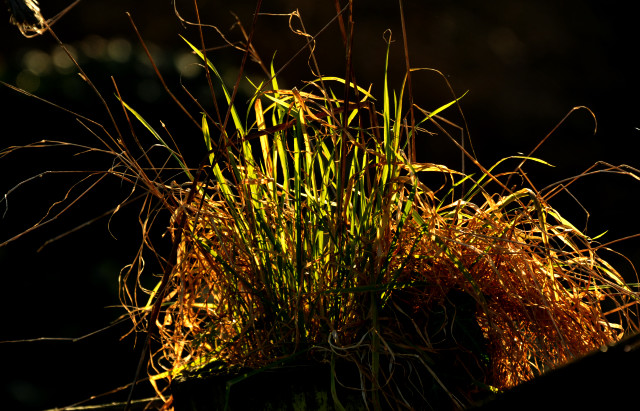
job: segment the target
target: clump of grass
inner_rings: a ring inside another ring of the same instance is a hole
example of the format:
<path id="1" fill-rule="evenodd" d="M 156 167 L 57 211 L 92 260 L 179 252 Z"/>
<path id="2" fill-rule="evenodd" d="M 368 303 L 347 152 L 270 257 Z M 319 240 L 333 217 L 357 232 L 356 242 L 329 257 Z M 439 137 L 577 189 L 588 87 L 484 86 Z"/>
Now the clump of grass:
<path id="1" fill-rule="evenodd" d="M 339 359 L 358 369 L 363 400 L 371 407 L 416 407 L 439 395 L 457 408 L 473 404 L 477 394 L 512 387 L 566 361 L 621 338 L 626 331 L 638 329 L 637 293 L 598 253 L 598 245 L 553 209 L 548 202 L 563 186 L 545 196 L 530 185 L 512 186 L 524 162 L 546 163 L 530 156 L 507 158 L 486 169 L 460 145 L 477 170 L 473 175 L 434 163 L 417 162 L 414 141 L 429 126 L 448 136 L 438 115 L 457 104 L 459 97 L 430 112 L 412 102 L 409 71 L 398 96 L 391 92 L 385 69 L 380 101 L 374 99 L 372 91 L 356 85 L 352 78 L 315 77 L 292 88 L 280 87 L 273 63 L 264 83 L 255 84 L 247 113 L 241 114 L 234 101 L 240 83 L 229 89 L 202 46 L 185 43 L 202 59 L 207 78 L 223 91 L 212 116 L 204 110 L 199 120 L 207 160 L 198 168 L 189 168 L 177 147 L 169 143 L 130 105 L 120 102 L 131 122 L 139 121 L 156 139 L 182 173 L 169 185 L 158 167 L 142 167 L 147 151 L 137 158 L 120 137 L 107 146 L 120 163 L 109 172 L 144 188 L 172 216 L 168 224 L 174 251 L 160 258 L 166 262 L 166 272 L 150 291 L 142 286 L 141 260 L 135 283 L 130 281 L 135 265 L 124 271 L 121 281 L 123 302 L 138 329 L 157 336 L 161 348 L 151 351 L 149 377 L 162 398 L 170 402 L 162 384 L 221 362 L 228 369 L 262 369 L 303 357 L 329 362 L 334 370 Z M 445 182 L 438 189 L 423 184 L 425 173 L 441 175 Z M 333 403 L 341 405 L 334 386 L 341 383 L 339 373 L 333 373 Z M 252 47 L 247 46 L 245 56 L 259 58 Z M 511 162 L 519 163 L 513 171 L 500 171 Z M 156 218 L 151 210 L 143 225 Z"/>
<path id="2" fill-rule="evenodd" d="M 393 97 L 385 75 L 380 103 L 368 91 L 342 79 L 319 77 L 291 89 L 281 89 L 272 66 L 269 90 L 262 84 L 256 85 L 249 112 L 242 117 L 213 63 L 196 47 L 189 44 L 221 85 L 233 124 L 233 133 L 204 113 L 201 130 L 209 153 L 205 176 L 173 188 L 172 240 L 177 244 L 176 263 L 165 285 L 159 282 L 141 312 L 150 312 L 154 301 L 163 305 L 157 324 L 162 348 L 153 357 L 154 383 L 215 363 L 258 370 L 305 355 L 335 364 L 337 358 L 350 360 L 362 375 L 359 388 L 368 404 L 415 407 L 407 398 L 428 402 L 433 386 L 458 407 L 473 403 L 473 391 L 508 388 L 600 346 L 618 340 L 627 328 L 637 329 L 637 294 L 597 252 L 597 246 L 549 205 L 545 197 L 528 186 L 507 189 L 507 182 L 515 172 L 495 172 L 509 161 L 544 161 L 529 157 L 507 158 L 488 170 L 477 164 L 479 175 L 467 175 L 438 164 L 417 162 L 405 154 L 424 125 L 433 124 L 445 133 L 436 116 L 458 99 L 430 112 L 412 106 L 423 114 L 409 127 L 409 111 L 403 107 L 405 88 Z M 449 182 L 436 190 L 421 183 L 420 175 L 439 172 Z M 398 373 L 413 369 L 408 377 L 413 389 L 394 382 Z M 467 188 L 460 199 L 450 195 L 465 182 Z M 353 99 L 337 98 L 336 84 Z M 222 139 L 214 141 L 212 129 L 220 133 Z"/>

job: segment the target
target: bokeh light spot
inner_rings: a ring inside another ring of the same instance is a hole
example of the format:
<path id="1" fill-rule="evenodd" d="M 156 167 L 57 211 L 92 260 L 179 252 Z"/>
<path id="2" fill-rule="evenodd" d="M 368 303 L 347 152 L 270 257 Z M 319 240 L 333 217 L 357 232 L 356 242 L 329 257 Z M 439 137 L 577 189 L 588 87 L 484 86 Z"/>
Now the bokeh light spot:
<path id="1" fill-rule="evenodd" d="M 51 56 L 47 53 L 40 50 L 32 49 L 25 53 L 22 60 L 24 68 L 36 75 L 40 76 L 48 74 L 51 70 L 52 65 L 52 61 Z"/>
<path id="2" fill-rule="evenodd" d="M 29 70 L 25 69 L 25 70 L 20 71 L 16 77 L 16 86 L 30 93 L 34 93 L 38 89 L 40 85 L 40 77 Z"/>
<path id="3" fill-rule="evenodd" d="M 114 38 L 109 41 L 107 47 L 107 53 L 110 58 L 117 62 L 123 63 L 129 60 L 131 55 L 132 49 L 132 45 L 128 40 L 121 38 Z"/>
<path id="4" fill-rule="evenodd" d="M 176 55 L 174 59 L 174 65 L 181 75 L 188 78 L 192 78 L 197 76 L 201 72 L 202 68 L 201 64 L 201 60 L 191 53 L 183 52 Z"/>

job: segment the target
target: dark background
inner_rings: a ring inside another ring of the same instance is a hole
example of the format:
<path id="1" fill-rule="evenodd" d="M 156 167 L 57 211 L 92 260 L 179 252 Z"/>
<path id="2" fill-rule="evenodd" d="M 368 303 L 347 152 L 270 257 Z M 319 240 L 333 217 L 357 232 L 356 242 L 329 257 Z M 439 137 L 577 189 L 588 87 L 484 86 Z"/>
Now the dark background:
<path id="1" fill-rule="evenodd" d="M 594 136 L 594 120 L 586 110 L 576 111 L 535 154 L 556 167 L 530 165 L 527 169 L 538 188 L 581 172 L 599 160 L 640 168 L 636 147 L 640 134 L 637 63 L 638 17 L 618 4 L 590 1 L 495 0 L 491 1 L 404 1 L 412 66 L 436 68 L 446 76 L 457 95 L 470 91 L 461 101 L 477 157 L 485 167 L 508 155 L 529 152 L 574 106 L 588 106 L 597 117 L 598 129 Z M 107 326 L 121 315 L 117 291 L 119 270 L 134 259 L 140 239 L 135 205 L 36 251 L 44 242 L 116 206 L 130 191 L 115 180 L 107 180 L 60 218 L 0 249 L 1 309 L 0 341 L 54 337 L 77 338 Z M 184 99 L 178 69 L 188 50 L 178 33 L 197 43 L 197 32 L 178 23 L 170 0 L 84 0 L 53 27 L 59 38 L 77 51 L 78 60 L 111 106 L 117 108 L 110 76 L 114 77 L 124 98 L 157 128 L 161 119 L 196 165 L 202 136 L 166 95 L 143 54 L 125 12 L 129 10 L 173 93 Z M 78 341 L 41 341 L 0 344 L 2 409 L 41 409 L 71 404 L 129 383 L 133 378 L 140 347 L 132 337 L 118 340 L 131 326 L 127 322 Z M 8 24 L 0 24 L 0 80 L 27 88 L 35 94 L 111 127 L 103 106 L 73 68 L 67 68 L 50 34 L 27 40 Z M 636 214 L 639 182 L 627 176 L 603 175 L 582 179 L 572 190 L 591 217 L 574 202 L 559 198 L 550 203 L 591 236 L 607 231 L 604 242 L 640 232 Z M 405 69 L 397 1 L 355 1 L 354 71 L 359 85 L 374 84 L 373 93 L 381 93 L 386 45 L 382 33 L 391 28 L 394 40 L 390 56 L 391 88 L 399 90 Z M 0 148 L 47 139 L 97 144 L 96 140 L 69 113 L 0 86 Z M 61 199 L 79 176 L 54 173 L 14 190 L 1 205 L 0 244 L 31 226 L 45 214 L 50 204 Z M 25 179 L 46 170 L 99 169 L 110 166 L 107 156 L 73 156 L 72 149 L 24 150 L 0 158 L 0 195 Z M 285 63 L 306 41 L 289 32 L 287 17 L 260 16 L 255 45 L 267 65 L 276 49 L 276 68 Z M 255 3 L 244 0 L 231 2 L 200 1 L 202 22 L 216 25 L 231 39 L 240 39 L 231 11 L 249 28 Z M 335 13 L 333 1 L 265 1 L 262 12 L 285 13 L 299 9 L 308 33 L 317 33 Z M 453 99 L 443 78 L 429 71 L 414 75 L 414 101 L 425 109 L 434 109 Z M 344 51 L 336 24 L 318 37 L 317 53 L 323 74 L 344 77 Z M 420 141 L 417 159 L 460 167 L 458 150 L 441 135 Z M 234 83 L 242 53 L 219 49 L 213 60 L 230 84 Z M 311 77 L 304 52 L 281 74 L 283 85 L 292 87 Z M 640 261 L 638 241 L 632 240 L 614 246 L 636 264 Z M 68 1 L 42 1 L 43 14 L 49 18 L 65 7 Z M 630 281 L 636 281 L 630 265 L 619 257 L 606 255 Z M 183 82 L 198 94 L 203 79 L 183 76 Z M 191 1 L 177 1 L 184 17 L 193 18 Z M 213 47 L 224 44 L 212 30 L 207 30 L 207 43 Z M 262 72 L 251 62 L 246 72 L 255 79 Z M 462 126 L 462 117 L 453 111 L 444 115 Z M 122 128 L 127 129 L 121 112 L 113 110 Z M 2 10 L 0 21 L 8 21 L 8 14 Z M 158 269 L 150 260 L 149 272 Z"/>

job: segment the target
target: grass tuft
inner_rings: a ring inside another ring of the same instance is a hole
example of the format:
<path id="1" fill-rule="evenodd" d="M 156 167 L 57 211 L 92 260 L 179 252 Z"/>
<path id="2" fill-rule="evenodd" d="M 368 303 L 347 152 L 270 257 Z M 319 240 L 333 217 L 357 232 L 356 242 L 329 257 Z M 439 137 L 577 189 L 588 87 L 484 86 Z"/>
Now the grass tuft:
<path id="1" fill-rule="evenodd" d="M 626 330 L 637 328 L 637 294 L 597 252 L 599 247 L 549 205 L 546 198 L 529 185 L 507 190 L 508 181 L 518 171 L 495 173 L 508 162 L 546 162 L 532 157 L 512 157 L 470 176 L 438 164 L 414 162 L 403 153 L 425 124 L 435 124 L 444 133 L 437 115 L 457 103 L 460 97 L 430 112 L 419 108 L 415 126 L 409 128 L 401 97 L 391 93 L 385 72 L 381 112 L 370 92 L 349 82 L 351 101 L 337 98 L 333 85 L 346 85 L 345 79 L 320 76 L 291 89 L 280 89 L 273 68 L 270 91 L 256 85 L 249 112 L 241 116 L 213 63 L 192 44 L 187 42 L 219 82 L 232 120 L 232 131 L 202 115 L 203 142 L 208 151 L 205 178 L 177 186 L 171 195 L 173 241 L 178 244 L 176 262 L 163 297 L 158 326 L 162 349 L 154 353 L 152 381 L 169 380 L 220 361 L 230 368 L 259 370 L 303 356 L 332 363 L 345 358 L 359 370 L 363 395 L 371 405 L 406 403 L 412 395 L 430 401 L 427 393 L 435 389 L 459 407 L 474 403 L 474 392 L 487 387 L 500 390 L 517 385 L 571 359 L 621 338 Z M 449 182 L 435 191 L 420 181 L 425 172 L 440 174 Z M 406 369 L 419 370 L 405 377 L 418 388 L 407 390 L 395 375 Z M 459 199 L 450 194 L 464 182 L 468 188 Z M 223 139 L 213 143 L 212 130 L 220 130 Z M 148 311 L 157 291 L 153 291 L 143 311 Z M 176 226 L 180 215 L 185 219 L 182 228 Z"/>
<path id="2" fill-rule="evenodd" d="M 382 89 L 359 87 L 349 69 L 345 78 L 315 75 L 291 88 L 281 87 L 273 62 L 261 84 L 241 76 L 248 56 L 264 64 L 251 44 L 254 26 L 250 29 L 238 81 L 231 88 L 223 80 L 203 42 L 198 46 L 185 39 L 186 46 L 201 59 L 215 103 L 215 116 L 203 110 L 190 118 L 200 127 L 204 161 L 199 167 L 190 167 L 170 135 L 156 130 L 118 94 L 118 102 L 130 125 L 132 145 L 115 125 L 116 136 L 88 122 L 113 158 L 115 164 L 107 173 L 146 191 L 140 220 L 145 232 L 143 248 L 155 252 L 148 233 L 160 210 L 169 212 L 168 231 L 174 247 L 170 255 L 158 255 L 166 270 L 159 280 L 145 273 L 143 253 L 120 277 L 122 301 L 138 331 L 148 332 L 150 380 L 163 400 L 171 403 L 166 388 L 173 380 L 223 364 L 226 370 L 252 369 L 254 373 L 303 358 L 332 364 L 331 395 L 340 409 L 338 361 L 357 370 L 363 399 L 371 407 L 420 407 L 437 399 L 464 408 L 491 392 L 512 387 L 638 329 L 638 291 L 598 254 L 603 247 L 576 228 L 548 203 L 567 186 L 559 184 L 544 195 L 529 183 L 521 167 L 528 162 L 547 163 L 530 155 L 506 158 L 486 169 L 447 133 L 442 115 L 459 106 L 463 94 L 430 111 L 420 107 L 410 88 L 412 70 L 406 55 L 407 76 L 396 96 L 387 77 L 390 56 L 387 51 Z M 429 127 L 451 138 L 475 166 L 472 173 L 416 159 L 415 142 Z M 235 102 L 239 87 L 255 89 L 245 110 Z M 143 149 L 133 124 L 153 137 L 154 146 Z M 436 188 L 426 185 L 427 175 L 440 176 L 445 183 Z M 345 43 L 350 44 L 342 17 L 350 8 L 337 8 Z M 605 166 L 606 172 L 631 173 L 627 170 Z M 307 37 L 314 63 L 311 34 L 297 32 Z M 166 153 L 159 167 L 157 151 Z M 142 286 L 152 279 L 157 282 L 150 288 Z"/>

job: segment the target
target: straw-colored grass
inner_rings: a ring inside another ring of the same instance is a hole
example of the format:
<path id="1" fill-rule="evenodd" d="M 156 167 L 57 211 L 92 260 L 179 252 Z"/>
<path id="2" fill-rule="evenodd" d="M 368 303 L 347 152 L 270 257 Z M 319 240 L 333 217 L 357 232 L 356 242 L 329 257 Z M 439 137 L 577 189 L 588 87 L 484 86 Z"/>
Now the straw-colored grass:
<path id="1" fill-rule="evenodd" d="M 171 233 L 178 246 L 175 267 L 167 283 L 158 324 L 162 349 L 154 354 L 152 380 L 170 379 L 216 361 L 232 368 L 259 369 L 303 355 L 333 363 L 340 357 L 354 362 L 362 376 L 360 387 L 368 404 L 412 407 L 405 387 L 394 382 L 397 364 L 409 364 L 420 373 L 408 378 L 423 392 L 432 384 L 445 393 L 456 407 L 471 404 L 475 391 L 511 387 L 571 359 L 620 338 L 627 327 L 637 327 L 637 295 L 611 266 L 599 257 L 591 240 L 558 214 L 534 188 L 505 189 L 511 174 L 481 168 L 478 179 L 439 165 L 414 162 L 403 153 L 422 125 L 437 121 L 435 115 L 456 102 L 424 115 L 415 127 L 408 127 L 401 96 L 393 103 L 385 79 L 381 112 L 368 92 L 351 84 L 352 103 L 336 98 L 332 85 L 346 83 L 336 78 L 317 78 L 298 89 L 280 89 L 274 75 L 270 92 L 259 87 L 251 102 L 253 122 L 247 127 L 231 104 L 235 133 L 214 146 L 207 116 L 202 117 L 203 138 L 210 151 L 207 178 L 174 188 Z M 423 173 L 440 173 L 448 182 L 438 191 L 420 182 Z M 469 187 L 461 199 L 452 198 L 450 190 L 464 180 Z M 458 294 L 467 295 L 467 307 L 446 303 Z M 440 355 L 453 360 L 451 369 L 437 368 Z M 455 368 L 466 357 L 477 364 Z M 205 60 L 213 75 L 219 77 L 211 61 Z M 144 309 L 150 309 L 160 282 Z M 542 162 L 533 158 L 519 157 L 511 160 Z M 447 373 L 461 373 L 452 384 Z"/>
<path id="2" fill-rule="evenodd" d="M 548 200 L 565 186 L 543 195 L 530 185 L 522 169 L 528 162 L 546 163 L 531 156 L 507 158 L 487 170 L 460 145 L 460 149 L 474 164 L 474 175 L 416 159 L 415 139 L 428 138 L 427 127 L 449 136 L 439 115 L 458 107 L 459 95 L 432 111 L 418 107 L 410 88 L 411 69 L 396 96 L 388 85 L 386 63 L 383 84 L 366 89 L 355 85 L 351 78 L 315 77 L 290 89 L 281 88 L 273 66 L 262 84 L 251 83 L 255 90 L 246 113 L 239 113 L 234 101 L 241 80 L 229 89 L 202 45 L 186 44 L 202 59 L 209 80 L 221 89 L 213 114 L 204 111 L 199 120 L 207 160 L 198 168 L 190 168 L 170 139 L 164 138 L 130 105 L 119 101 L 131 125 L 139 121 L 169 154 L 166 166 L 155 167 L 145 148 L 129 149 L 122 134 L 100 140 L 117 161 L 109 173 L 148 191 L 141 219 L 146 234 L 157 216 L 152 199 L 172 216 L 167 227 L 174 246 L 171 255 L 160 256 L 167 269 L 151 291 L 141 285 L 148 280 L 142 258 L 122 272 L 122 301 L 138 329 L 158 338 L 152 346 L 148 372 L 160 396 L 170 404 L 165 382 L 219 363 L 229 370 L 244 368 L 259 370 L 303 357 L 336 364 L 338 358 L 358 368 L 363 401 L 371 407 L 415 407 L 437 390 L 455 407 L 466 407 L 484 393 L 511 387 L 638 329 L 638 294 L 598 253 L 600 247 L 552 208 Z M 427 173 L 443 177 L 440 187 L 425 186 Z M 333 373 L 332 392 L 337 409 L 341 403 L 335 389 L 341 375 Z M 182 173 L 165 180 L 171 162 Z M 241 74 L 248 55 L 259 60 L 254 48 L 247 46 Z M 151 238 L 143 245 L 154 251 Z M 501 170 L 511 163 L 512 171 Z"/>

